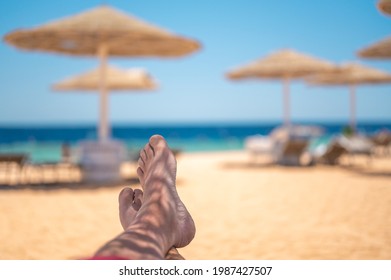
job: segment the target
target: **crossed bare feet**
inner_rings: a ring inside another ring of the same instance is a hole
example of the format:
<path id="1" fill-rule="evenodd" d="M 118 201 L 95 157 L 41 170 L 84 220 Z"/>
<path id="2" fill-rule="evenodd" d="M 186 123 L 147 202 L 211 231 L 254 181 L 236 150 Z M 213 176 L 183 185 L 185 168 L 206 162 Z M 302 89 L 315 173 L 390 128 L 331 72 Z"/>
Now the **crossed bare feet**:
<path id="1" fill-rule="evenodd" d="M 176 160 L 163 137 L 158 135 L 153 135 L 140 153 L 139 166 L 137 172 L 143 189 L 143 193 L 136 190 L 124 189 L 119 196 L 120 206 L 120 219 L 125 232 L 103 246 L 95 255 L 98 256 L 118 256 L 131 259 L 164 259 L 168 251 L 173 247 L 179 248 L 188 245 L 194 237 L 195 233 L 195 227 L 193 219 L 183 203 L 180 199 L 176 189 Z"/>
<path id="2" fill-rule="evenodd" d="M 125 188 L 119 193 L 119 215 L 121 224 L 124 230 L 132 223 L 136 215 L 142 204 L 143 191 L 139 189 Z M 184 260 L 184 258 L 178 251 L 175 247 L 171 247 L 165 256 L 165 260 Z"/>

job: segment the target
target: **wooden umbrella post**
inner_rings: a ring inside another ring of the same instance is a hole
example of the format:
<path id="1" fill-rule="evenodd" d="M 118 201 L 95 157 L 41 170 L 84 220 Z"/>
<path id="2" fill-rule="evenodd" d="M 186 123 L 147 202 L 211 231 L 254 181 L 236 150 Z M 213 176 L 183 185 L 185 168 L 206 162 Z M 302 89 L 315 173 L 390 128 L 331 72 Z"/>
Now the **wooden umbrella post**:
<path id="1" fill-rule="evenodd" d="M 284 98 L 284 124 L 287 126 L 291 125 L 290 124 L 290 101 L 289 90 L 290 82 L 289 78 L 286 78 L 286 76 L 283 80 L 283 92 Z"/>
<path id="2" fill-rule="evenodd" d="M 356 103 L 355 90 L 355 86 L 356 85 L 352 84 L 348 87 L 350 87 L 350 124 L 353 131 L 354 133 L 356 130 Z"/>
<path id="3" fill-rule="evenodd" d="M 100 102 L 100 110 L 99 133 L 99 140 L 104 141 L 108 139 L 110 135 L 109 136 L 108 117 L 108 107 L 107 84 L 107 56 L 108 52 L 107 45 L 103 42 L 99 44 L 98 53 L 99 58 L 100 62 L 99 76 L 100 76 L 99 82 Z"/>

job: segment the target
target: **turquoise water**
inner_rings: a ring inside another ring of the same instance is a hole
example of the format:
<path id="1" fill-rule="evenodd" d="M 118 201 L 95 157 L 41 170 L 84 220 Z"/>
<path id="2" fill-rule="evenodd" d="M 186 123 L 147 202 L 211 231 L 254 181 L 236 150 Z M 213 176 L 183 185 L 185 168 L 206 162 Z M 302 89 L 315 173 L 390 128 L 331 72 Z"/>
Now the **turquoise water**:
<path id="1" fill-rule="evenodd" d="M 188 152 L 213 151 L 236 150 L 243 149 L 243 139 L 236 138 L 224 139 L 172 139 L 168 138 L 167 140 L 170 147 L 176 149 Z M 135 149 L 138 150 L 144 146 L 146 142 L 138 140 L 132 141 L 126 141 L 125 143 L 129 150 Z"/>
<path id="2" fill-rule="evenodd" d="M 61 143 L 46 143 L 24 142 L 19 142 L 21 143 L 16 142 L 11 144 L 4 144 L 0 145 L 0 153 L 19 153 L 28 154 L 30 161 L 35 163 L 52 162 L 57 162 L 61 160 Z"/>
<path id="3" fill-rule="evenodd" d="M 0 145 L 0 153 L 23 153 L 29 155 L 29 160 L 34 163 L 57 162 L 61 160 L 61 150 L 62 142 L 46 142 L 42 143 L 36 142 L 23 142 L 17 143 L 5 144 Z M 202 140 L 190 139 L 186 140 L 174 139 L 168 139 L 169 146 L 174 149 L 191 153 L 198 152 L 237 150 L 242 150 L 244 147 L 244 139 L 232 138 L 231 139 L 219 140 Z M 127 148 L 129 155 L 129 159 L 137 157 L 140 150 L 144 146 L 146 142 L 142 140 L 130 140 L 123 142 Z M 310 150 L 323 143 L 327 143 L 331 137 L 326 136 L 313 140 L 310 144 Z M 73 152 L 77 155 L 77 143 L 75 143 L 70 145 Z"/>
<path id="4" fill-rule="evenodd" d="M 0 145 L 0 153 L 23 153 L 29 155 L 29 160 L 34 163 L 57 162 L 61 160 L 61 152 L 62 142 L 46 142 L 42 143 L 38 142 L 17 142 L 10 144 L 4 144 Z M 189 152 L 212 151 L 237 150 L 243 149 L 243 140 L 235 139 L 225 141 L 219 140 L 210 140 L 206 141 L 194 140 L 185 140 L 173 139 L 171 142 L 168 138 L 168 143 L 172 149 Z M 141 140 L 132 140 L 128 141 L 123 141 L 129 153 L 129 158 L 137 157 L 140 150 L 144 146 L 146 142 Z M 72 151 L 77 154 L 77 143 L 70 144 Z"/>

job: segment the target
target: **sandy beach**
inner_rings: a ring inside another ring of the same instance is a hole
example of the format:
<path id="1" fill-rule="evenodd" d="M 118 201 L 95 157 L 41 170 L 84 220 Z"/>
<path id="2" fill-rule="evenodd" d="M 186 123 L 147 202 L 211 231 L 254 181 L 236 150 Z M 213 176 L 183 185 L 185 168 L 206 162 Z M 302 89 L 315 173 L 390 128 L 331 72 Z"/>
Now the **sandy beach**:
<path id="1" fill-rule="evenodd" d="M 183 154 L 178 155 L 178 192 L 194 218 L 197 228 L 196 237 L 190 245 L 179 250 L 188 259 L 391 259 L 391 158 L 375 158 L 368 164 L 365 159 L 357 159 L 353 166 L 343 165 L 331 166 L 319 165 L 311 167 L 285 167 L 267 164 L 266 158 L 257 164 L 251 162 L 248 154 L 242 151 Z M 66 188 L 57 188 L 50 190 L 28 188 L 20 190 L 0 190 L 0 259 L 76 259 L 90 256 L 96 249 L 121 231 L 118 215 L 117 196 L 123 185 L 109 187 L 72 189 Z M 135 173 L 136 166 L 129 166 L 128 171 Z M 140 187 L 136 182 L 131 187 Z"/>

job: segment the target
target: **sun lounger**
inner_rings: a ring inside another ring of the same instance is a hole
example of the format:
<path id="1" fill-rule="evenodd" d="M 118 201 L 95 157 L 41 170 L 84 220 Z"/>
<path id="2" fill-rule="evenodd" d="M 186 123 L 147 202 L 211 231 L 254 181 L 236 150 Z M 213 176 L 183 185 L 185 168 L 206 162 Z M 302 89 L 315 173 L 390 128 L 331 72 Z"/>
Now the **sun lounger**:
<path id="1" fill-rule="evenodd" d="M 25 154 L 0 154 L 0 166 L 2 170 L 4 181 L 7 184 L 11 184 L 14 180 L 17 185 L 23 177 L 24 167 L 28 159 L 28 156 Z"/>
<path id="2" fill-rule="evenodd" d="M 285 141 L 279 142 L 276 144 L 275 151 L 275 162 L 282 165 L 293 165 L 295 166 L 302 165 L 301 159 L 308 145 L 309 141 L 305 139 L 296 139 L 292 138 Z"/>
<path id="3" fill-rule="evenodd" d="M 312 155 L 315 162 L 328 164 L 333 165 L 337 164 L 340 158 L 344 155 L 348 153 L 347 149 L 340 144 L 339 142 L 334 139 L 329 144 L 318 147 L 318 149 L 314 151 Z"/>
<path id="4" fill-rule="evenodd" d="M 345 148 L 346 148 L 349 153 L 353 155 L 363 154 L 364 155 L 370 155 L 372 154 L 372 150 L 374 146 L 372 142 L 367 138 L 363 136 L 358 135 L 356 136 L 347 137 L 343 136 L 338 139 L 338 142 Z"/>
<path id="5" fill-rule="evenodd" d="M 342 136 L 338 139 L 338 143 L 347 150 L 348 153 L 350 157 L 350 161 L 352 160 L 354 156 L 361 155 L 367 156 L 368 158 L 368 162 L 369 162 L 373 154 L 374 149 L 374 145 L 370 140 L 370 139 L 364 136 L 360 135 L 353 135 L 355 136 L 345 137 L 347 136 Z"/>
<path id="6" fill-rule="evenodd" d="M 256 155 L 261 154 L 269 154 L 273 151 L 274 142 L 270 137 L 261 135 L 253 135 L 255 136 L 250 136 L 245 139 L 244 144 L 246 150 L 252 154 Z"/>
<path id="7" fill-rule="evenodd" d="M 383 130 L 373 135 L 370 139 L 374 145 L 376 149 L 386 155 L 390 154 L 391 140 L 391 131 L 385 130 Z"/>
<path id="8" fill-rule="evenodd" d="M 317 126 L 303 125 L 292 125 L 290 126 L 284 126 L 276 128 L 271 134 L 276 143 L 274 149 L 274 159 L 277 164 L 286 165 L 308 165 L 312 163 L 311 156 L 305 157 L 308 153 L 308 147 L 311 140 L 323 134 L 323 129 Z"/>
<path id="9" fill-rule="evenodd" d="M 267 155 L 271 157 L 273 162 L 282 165 L 301 165 L 304 163 L 303 156 L 306 152 L 309 143 L 311 139 L 320 135 L 323 133 L 323 129 L 315 126 L 297 125 L 292 125 L 288 126 L 282 126 L 276 127 L 268 136 L 258 135 L 250 136 L 245 139 L 244 146 L 247 151 L 254 156 L 259 155 Z M 306 163 L 310 164 L 310 159 Z"/>

